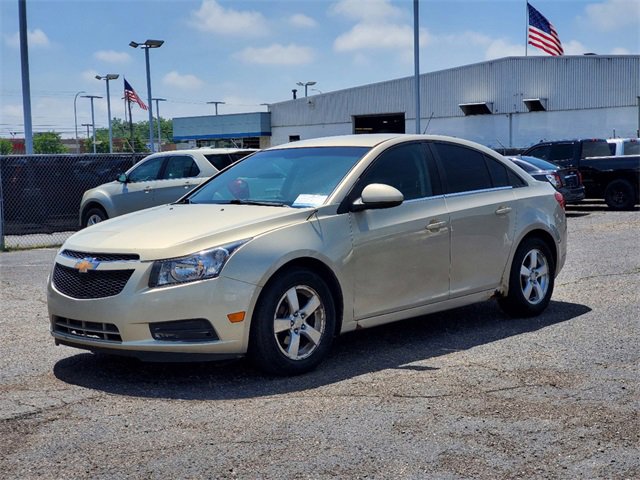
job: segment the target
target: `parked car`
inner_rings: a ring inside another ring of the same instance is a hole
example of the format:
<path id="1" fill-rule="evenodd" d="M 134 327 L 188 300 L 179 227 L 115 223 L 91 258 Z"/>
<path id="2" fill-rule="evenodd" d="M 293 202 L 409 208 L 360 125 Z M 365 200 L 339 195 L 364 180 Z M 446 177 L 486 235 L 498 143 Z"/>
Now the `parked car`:
<path id="1" fill-rule="evenodd" d="M 592 139 L 584 140 L 549 142 L 544 142 L 527 149 L 522 155 L 537 157 L 554 163 L 564 167 L 577 167 L 582 175 L 586 198 L 602 198 L 611 209 L 618 210 L 626 210 L 631 209 L 640 202 L 639 192 L 640 178 L 640 155 L 610 156 L 609 144 L 605 140 Z"/>
<path id="2" fill-rule="evenodd" d="M 629 155 L 640 155 L 640 140 L 636 138 L 616 138 L 614 139 L 607 139 L 610 149 L 610 155 L 614 156 Z"/>
<path id="3" fill-rule="evenodd" d="M 58 252 L 48 286 L 48 308 L 52 334 L 57 344 L 154 360 L 230 358 L 248 354 L 258 367 L 275 374 L 298 374 L 316 367 L 327 354 L 337 334 L 496 298 L 510 316 L 539 315 L 549 304 L 556 276 L 565 263 L 567 228 L 562 195 L 547 183 L 539 182 L 497 153 L 481 145 L 451 137 L 422 135 L 376 134 L 321 138 L 294 142 L 255 153 L 226 169 L 177 202 L 98 223 L 71 236 Z"/>
<path id="4" fill-rule="evenodd" d="M 255 149 L 209 148 L 196 149 L 154 153 L 146 157 L 123 174 L 119 174 L 116 180 L 96 187 L 85 192 L 82 198 L 80 208 L 80 226 L 85 227 L 127 213 L 175 201 L 210 177 L 239 159 L 256 151 Z"/>
<path id="5" fill-rule="evenodd" d="M 582 180 L 582 176 L 578 169 L 573 167 L 562 168 L 557 165 L 535 157 L 527 156 L 510 156 L 509 159 L 536 179 L 542 181 L 547 181 L 557 190 L 561 193 L 567 203 L 578 203 L 585 198 L 585 189 Z"/>

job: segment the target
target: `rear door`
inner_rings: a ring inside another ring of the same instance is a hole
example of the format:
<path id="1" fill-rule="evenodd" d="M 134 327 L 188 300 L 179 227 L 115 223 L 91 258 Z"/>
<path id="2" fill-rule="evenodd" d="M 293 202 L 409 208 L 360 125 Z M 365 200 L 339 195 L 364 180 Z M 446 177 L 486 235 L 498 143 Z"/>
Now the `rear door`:
<path id="1" fill-rule="evenodd" d="M 477 150 L 461 145 L 443 142 L 435 142 L 431 145 L 444 177 L 445 203 L 450 216 L 451 242 L 451 257 L 450 294 L 452 298 L 494 288 L 499 285 L 514 240 L 516 213 L 516 200 L 509 179 L 508 169 L 501 163 Z"/>

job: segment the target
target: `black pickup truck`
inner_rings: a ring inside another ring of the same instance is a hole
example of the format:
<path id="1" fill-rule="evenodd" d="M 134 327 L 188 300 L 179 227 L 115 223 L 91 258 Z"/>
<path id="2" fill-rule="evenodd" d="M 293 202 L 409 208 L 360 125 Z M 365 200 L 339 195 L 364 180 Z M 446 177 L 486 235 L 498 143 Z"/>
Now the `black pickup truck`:
<path id="1" fill-rule="evenodd" d="M 585 140 L 574 140 L 542 142 L 527 149 L 523 154 L 540 158 L 564 167 L 572 166 L 578 168 L 582 175 L 587 198 L 603 198 L 611 210 L 626 210 L 631 209 L 640 202 L 639 194 L 640 190 L 640 155 L 611 156 L 608 144 L 605 139 L 587 139 Z"/>

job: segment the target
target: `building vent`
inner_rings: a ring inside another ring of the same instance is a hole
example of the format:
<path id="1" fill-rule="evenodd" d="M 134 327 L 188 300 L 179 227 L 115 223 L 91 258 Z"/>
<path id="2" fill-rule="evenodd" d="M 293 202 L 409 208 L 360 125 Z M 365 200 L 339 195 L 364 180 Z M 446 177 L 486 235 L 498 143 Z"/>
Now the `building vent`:
<path id="1" fill-rule="evenodd" d="M 471 103 L 459 104 L 459 106 L 463 112 L 465 116 L 473 115 L 477 115 L 492 114 L 493 102 L 477 102 L 475 103 Z"/>
<path id="2" fill-rule="evenodd" d="M 536 111 L 547 111 L 546 105 L 548 100 L 544 98 L 534 98 L 532 99 L 523 99 L 523 102 L 527 108 L 529 112 Z"/>

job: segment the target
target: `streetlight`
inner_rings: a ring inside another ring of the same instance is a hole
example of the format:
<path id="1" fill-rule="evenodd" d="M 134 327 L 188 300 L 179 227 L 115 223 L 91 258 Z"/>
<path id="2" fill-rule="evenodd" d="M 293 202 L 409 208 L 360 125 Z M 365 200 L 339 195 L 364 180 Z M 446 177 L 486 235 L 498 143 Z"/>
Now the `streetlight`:
<path id="1" fill-rule="evenodd" d="M 304 83 L 302 82 L 297 82 L 296 85 L 300 86 L 305 88 L 305 97 L 307 97 L 308 91 L 308 87 L 314 85 L 318 82 L 314 81 L 309 81 Z"/>
<path id="2" fill-rule="evenodd" d="M 109 153 L 113 153 L 112 129 L 111 116 L 110 102 L 109 81 L 111 80 L 115 80 L 119 78 L 119 74 L 108 74 L 104 76 L 97 75 L 94 77 L 98 80 L 106 80 L 107 99 L 108 121 L 109 145 Z"/>
<path id="3" fill-rule="evenodd" d="M 218 105 L 220 104 L 224 104 L 227 102 L 219 101 L 210 101 L 205 103 L 210 104 L 214 104 L 215 106 L 215 115 L 218 115 Z"/>
<path id="4" fill-rule="evenodd" d="M 76 103 L 78 95 L 79 95 L 83 93 L 87 93 L 84 91 L 80 91 L 75 94 L 74 101 L 74 115 L 75 131 L 76 153 L 78 154 L 80 153 L 80 149 L 78 137 L 77 118 L 77 112 Z"/>
<path id="5" fill-rule="evenodd" d="M 155 99 L 151 99 L 156 101 L 157 120 L 158 140 L 158 150 L 161 151 L 161 125 L 159 107 L 159 102 L 162 101 L 166 101 L 166 99 L 162 98 L 153 98 Z"/>
<path id="6" fill-rule="evenodd" d="M 129 42 L 129 47 L 136 48 L 140 47 L 145 50 L 146 71 L 147 81 L 148 103 L 149 129 L 150 149 L 152 153 L 154 152 L 153 131 L 152 95 L 151 86 L 149 56 L 149 49 L 154 48 L 158 48 L 162 46 L 164 42 L 163 40 L 148 40 L 143 43 L 139 43 L 134 41 Z"/>
<path id="7" fill-rule="evenodd" d="M 82 98 L 89 98 L 91 103 L 91 116 L 92 120 L 93 140 L 93 151 L 94 155 L 96 152 L 96 134 L 95 129 L 94 108 L 94 103 L 93 99 L 99 99 L 104 97 L 93 95 L 83 95 Z"/>
<path id="8" fill-rule="evenodd" d="M 93 125 L 89 123 L 83 124 L 85 123 L 81 124 L 81 126 L 86 126 L 87 130 L 87 140 L 88 140 L 90 136 L 90 132 L 89 127 Z"/>

